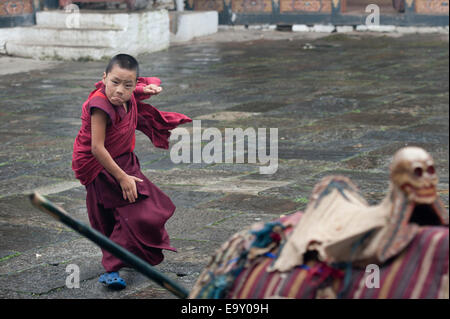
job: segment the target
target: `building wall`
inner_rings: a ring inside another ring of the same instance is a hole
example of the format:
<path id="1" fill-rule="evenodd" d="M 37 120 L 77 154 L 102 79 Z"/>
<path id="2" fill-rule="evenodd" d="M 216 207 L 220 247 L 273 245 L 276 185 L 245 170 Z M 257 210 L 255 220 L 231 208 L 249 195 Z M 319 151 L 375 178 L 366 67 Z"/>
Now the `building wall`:
<path id="1" fill-rule="evenodd" d="M 0 0 L 0 16 L 4 17 L 7 16 L 14 16 L 33 13 L 33 4 L 32 0 Z"/>
<path id="2" fill-rule="evenodd" d="M 33 0 L 0 0 L 0 28 L 9 27 L 13 27 L 19 25 L 31 25 L 35 23 L 35 19 L 34 10 Z"/>
<path id="3" fill-rule="evenodd" d="M 237 13 L 272 13 L 276 6 L 280 13 L 291 13 L 295 12 L 308 13 L 331 13 L 332 9 L 332 3 L 341 2 L 341 8 L 349 6 L 360 6 L 364 8 L 369 4 L 376 4 L 382 7 L 392 7 L 392 0 L 186 0 L 187 8 L 193 9 L 198 11 L 213 10 L 220 12 L 224 11 L 225 7 L 231 7 L 232 12 Z M 449 14 L 449 0 L 415 0 L 415 12 L 421 14 Z M 412 4 L 414 0 L 404 0 L 408 3 Z"/>
<path id="4" fill-rule="evenodd" d="M 417 13 L 428 14 L 449 14 L 449 0 L 416 0 L 415 3 L 415 10 Z"/>
<path id="5" fill-rule="evenodd" d="M 280 13 L 295 12 L 312 12 L 331 13 L 332 7 L 331 0 L 280 0 Z"/>

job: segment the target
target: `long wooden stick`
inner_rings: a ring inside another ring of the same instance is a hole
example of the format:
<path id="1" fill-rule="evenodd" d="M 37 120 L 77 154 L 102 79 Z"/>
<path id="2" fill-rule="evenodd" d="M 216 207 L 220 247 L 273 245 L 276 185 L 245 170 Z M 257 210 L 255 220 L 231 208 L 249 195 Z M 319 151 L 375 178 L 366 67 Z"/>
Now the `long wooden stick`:
<path id="1" fill-rule="evenodd" d="M 29 196 L 33 205 L 62 223 L 71 228 L 92 241 L 99 246 L 112 254 L 134 268 L 159 285 L 168 290 L 176 296 L 180 298 L 187 298 L 189 292 L 183 287 L 157 270 L 145 261 L 125 249 L 94 229 L 70 217 L 63 209 L 55 205 L 50 201 L 41 195 L 35 192 Z"/>

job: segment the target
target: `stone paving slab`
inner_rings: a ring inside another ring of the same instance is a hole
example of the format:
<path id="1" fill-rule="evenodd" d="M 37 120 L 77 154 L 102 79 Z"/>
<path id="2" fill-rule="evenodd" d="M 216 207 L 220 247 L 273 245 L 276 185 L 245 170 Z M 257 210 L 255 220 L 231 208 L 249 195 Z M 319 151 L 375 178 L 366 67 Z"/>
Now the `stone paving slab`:
<path id="1" fill-rule="evenodd" d="M 219 199 L 211 201 L 207 203 L 199 205 L 198 208 L 214 209 L 239 212 L 246 212 L 244 213 L 253 212 L 279 214 L 288 212 L 296 209 L 296 203 L 290 200 L 284 199 L 277 199 L 270 197 L 259 196 L 242 193 L 231 193 Z"/>
<path id="2" fill-rule="evenodd" d="M 13 269 L 16 271 L 21 272 L 28 269 L 48 265 L 52 265 L 67 264 L 72 259 L 74 255 L 82 257 L 88 257 L 93 259 L 91 260 L 101 260 L 101 251 L 99 247 L 87 239 L 83 238 L 76 238 L 54 244 L 40 247 L 26 251 L 16 257 L 4 262 L 0 266 L 0 275 L 6 275 Z"/>
<path id="3" fill-rule="evenodd" d="M 276 181 L 268 181 L 252 180 L 240 179 L 231 180 L 219 181 L 211 185 L 204 186 L 198 189 L 198 191 L 213 191 L 227 193 L 250 194 L 255 195 L 262 191 L 275 187 L 285 186 L 291 182 L 289 181 L 282 181 L 284 182 Z"/>
<path id="4" fill-rule="evenodd" d="M 25 292 L 31 294 L 36 294 L 40 295 L 65 286 L 68 274 L 66 271 L 67 264 L 43 264 L 43 265 L 31 268 L 5 276 L 1 276 L 0 279 L 1 286 L 5 289 L 13 291 Z M 101 271 L 101 265 L 96 265 L 92 268 L 90 266 L 92 257 L 88 257 L 87 259 L 78 258 L 70 261 L 80 266 L 80 281 L 86 280 L 88 278 L 96 276 L 99 271 Z M 21 287 L 27 287 L 27 290 L 22 290 Z"/>
<path id="5" fill-rule="evenodd" d="M 196 239 L 197 231 L 206 226 L 212 225 L 235 214 L 234 212 L 200 208 L 193 208 L 189 209 L 183 208 L 185 209 L 177 209 L 171 219 L 166 224 L 168 232 L 176 239 Z M 191 222 L 189 224 L 185 223 L 187 219 Z M 188 235 L 193 234 L 193 237 Z"/>
<path id="6" fill-rule="evenodd" d="M 47 228 L 37 226 L 21 225 L 16 225 L 11 223 L 3 222 L 0 225 L 2 246 L 0 252 L 2 258 L 10 256 L 6 252 L 14 251 L 15 252 L 21 252 L 47 245 L 54 242 L 59 242 L 79 237 L 75 233 L 62 230 L 54 230 Z"/>

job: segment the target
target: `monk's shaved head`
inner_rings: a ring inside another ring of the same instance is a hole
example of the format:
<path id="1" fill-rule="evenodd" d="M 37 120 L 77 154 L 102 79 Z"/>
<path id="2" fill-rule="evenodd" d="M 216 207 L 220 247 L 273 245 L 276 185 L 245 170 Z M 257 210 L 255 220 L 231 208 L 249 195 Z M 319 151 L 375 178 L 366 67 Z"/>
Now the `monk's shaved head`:
<path id="1" fill-rule="evenodd" d="M 111 59 L 108 64 L 105 71 L 107 75 L 112 70 L 115 65 L 120 66 L 118 67 L 128 70 L 137 72 L 136 73 L 136 78 L 139 77 L 139 65 L 136 59 L 130 55 L 126 54 L 118 54 Z"/>

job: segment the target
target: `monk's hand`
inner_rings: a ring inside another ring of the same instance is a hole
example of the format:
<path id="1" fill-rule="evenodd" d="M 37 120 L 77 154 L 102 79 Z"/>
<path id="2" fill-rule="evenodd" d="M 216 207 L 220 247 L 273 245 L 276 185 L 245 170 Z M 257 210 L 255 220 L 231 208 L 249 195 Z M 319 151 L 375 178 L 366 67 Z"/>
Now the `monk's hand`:
<path id="1" fill-rule="evenodd" d="M 121 178 L 119 182 L 123 193 L 123 198 L 124 200 L 128 200 L 130 203 L 134 203 L 138 197 L 136 182 L 143 182 L 143 180 L 137 177 L 128 175 L 126 175 L 122 178 Z"/>
<path id="2" fill-rule="evenodd" d="M 143 92 L 146 94 L 156 95 L 160 93 L 162 91 L 162 87 L 159 86 L 154 84 L 149 84 L 143 88 Z"/>

